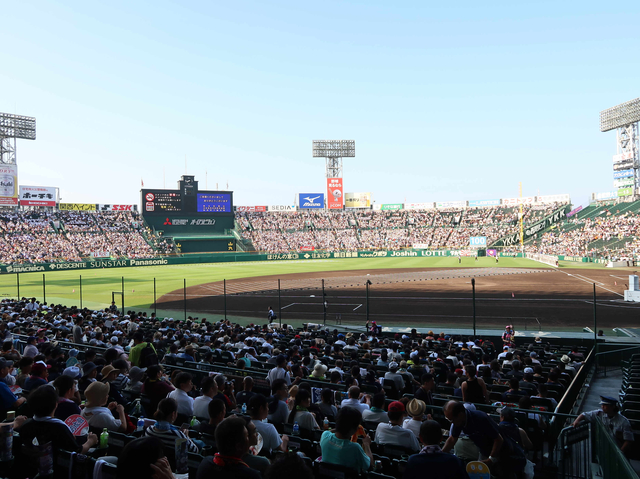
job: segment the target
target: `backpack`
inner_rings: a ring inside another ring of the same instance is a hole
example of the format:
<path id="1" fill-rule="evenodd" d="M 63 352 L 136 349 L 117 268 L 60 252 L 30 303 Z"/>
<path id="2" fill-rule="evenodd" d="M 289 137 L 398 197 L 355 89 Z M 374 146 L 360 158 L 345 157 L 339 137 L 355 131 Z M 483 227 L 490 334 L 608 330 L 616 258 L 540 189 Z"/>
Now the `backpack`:
<path id="1" fill-rule="evenodd" d="M 151 344 L 152 343 L 147 342 L 145 347 L 141 350 L 139 364 L 139 368 L 146 368 L 153 365 L 157 365 L 159 363 L 157 355 Z"/>

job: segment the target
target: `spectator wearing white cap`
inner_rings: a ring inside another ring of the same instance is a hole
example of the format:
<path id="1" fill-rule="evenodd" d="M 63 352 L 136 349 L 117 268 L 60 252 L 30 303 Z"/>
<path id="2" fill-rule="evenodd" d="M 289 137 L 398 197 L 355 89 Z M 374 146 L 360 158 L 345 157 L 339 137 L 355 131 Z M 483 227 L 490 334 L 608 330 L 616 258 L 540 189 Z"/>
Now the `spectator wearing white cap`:
<path id="1" fill-rule="evenodd" d="M 397 372 L 399 367 L 398 362 L 392 361 L 389 365 L 389 372 L 385 373 L 384 380 L 387 381 L 393 381 L 395 384 L 398 392 L 402 392 L 404 390 L 405 386 L 404 378 Z"/>

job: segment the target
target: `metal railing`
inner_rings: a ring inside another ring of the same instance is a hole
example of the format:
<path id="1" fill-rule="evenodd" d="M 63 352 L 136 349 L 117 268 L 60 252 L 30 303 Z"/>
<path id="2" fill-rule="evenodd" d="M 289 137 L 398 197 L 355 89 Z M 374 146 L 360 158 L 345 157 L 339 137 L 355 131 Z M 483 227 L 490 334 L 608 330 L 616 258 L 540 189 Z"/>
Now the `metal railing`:
<path id="1" fill-rule="evenodd" d="M 595 454 L 596 460 L 602 471 L 602 477 L 605 479 L 638 479 L 638 475 L 633 468 L 618 446 L 615 439 L 603 423 L 600 418 L 597 417 L 592 429 L 593 437 L 593 447 Z"/>
<path id="2" fill-rule="evenodd" d="M 558 477 L 562 479 L 583 479 L 591 477 L 592 452 L 591 441 L 591 424 L 587 423 L 583 423 L 576 427 L 569 427 L 565 428 L 560 432 L 555 450 L 555 461 L 558 467 Z"/>
<path id="3" fill-rule="evenodd" d="M 640 351 L 640 345 L 638 346 L 632 346 L 610 351 L 598 352 L 596 355 L 595 368 L 596 366 L 596 374 L 601 373 L 606 377 L 609 370 L 619 370 L 624 360 L 629 358 L 634 354 L 630 351 Z M 619 353 L 619 360 L 616 358 Z"/>

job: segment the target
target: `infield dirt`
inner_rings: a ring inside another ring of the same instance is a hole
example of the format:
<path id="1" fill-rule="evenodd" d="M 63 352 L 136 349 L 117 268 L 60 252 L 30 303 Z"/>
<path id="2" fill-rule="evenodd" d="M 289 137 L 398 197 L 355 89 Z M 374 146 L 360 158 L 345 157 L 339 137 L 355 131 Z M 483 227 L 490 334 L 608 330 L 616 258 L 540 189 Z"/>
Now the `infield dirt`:
<path id="1" fill-rule="evenodd" d="M 384 325 L 431 327 L 435 330 L 444 327 L 470 327 L 473 321 L 472 276 L 476 282 L 476 318 L 478 327 L 500 327 L 512 323 L 519 329 L 574 330 L 593 325 L 594 313 L 593 303 L 594 283 L 596 287 L 598 329 L 640 326 L 640 304 L 623 302 L 623 294 L 627 287 L 629 270 L 539 269 L 488 268 L 451 269 L 447 268 L 403 269 L 343 271 L 266 276 L 226 281 L 226 311 L 228 315 L 253 318 L 263 322 L 269 305 L 281 313 L 281 320 L 304 320 L 318 323 L 324 320 L 321 281 L 325 279 L 325 298 L 327 305 L 327 324 L 335 324 L 338 317 L 344 323 L 364 323 L 367 315 L 367 299 L 365 281 L 371 278 L 368 306 L 370 319 Z M 218 319 L 225 309 L 222 281 L 187 288 L 187 304 L 190 314 L 210 315 L 210 319 Z M 184 306 L 184 291 L 178 290 L 158 298 L 158 308 L 181 311 Z M 278 278 L 282 286 L 278 300 Z"/>

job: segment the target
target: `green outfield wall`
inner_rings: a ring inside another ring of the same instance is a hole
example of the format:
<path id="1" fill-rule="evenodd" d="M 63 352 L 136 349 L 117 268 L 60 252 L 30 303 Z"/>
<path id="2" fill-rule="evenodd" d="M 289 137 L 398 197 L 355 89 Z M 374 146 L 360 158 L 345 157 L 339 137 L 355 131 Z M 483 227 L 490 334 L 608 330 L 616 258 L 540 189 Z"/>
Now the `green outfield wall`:
<path id="1" fill-rule="evenodd" d="M 290 261 L 324 259 L 406 257 L 442 257 L 475 256 L 475 250 L 403 250 L 401 251 L 373 251 L 339 252 L 303 251 L 298 252 L 274 254 L 256 253 L 218 253 L 185 255 L 178 257 L 165 257 L 149 259 L 112 259 L 69 262 L 9 265 L 0 265 L 0 274 L 78 270 L 91 270 L 109 268 L 119 268 L 170 265 L 230 262 L 277 261 Z M 522 257 L 522 253 L 498 253 L 502 257 Z"/>

